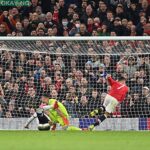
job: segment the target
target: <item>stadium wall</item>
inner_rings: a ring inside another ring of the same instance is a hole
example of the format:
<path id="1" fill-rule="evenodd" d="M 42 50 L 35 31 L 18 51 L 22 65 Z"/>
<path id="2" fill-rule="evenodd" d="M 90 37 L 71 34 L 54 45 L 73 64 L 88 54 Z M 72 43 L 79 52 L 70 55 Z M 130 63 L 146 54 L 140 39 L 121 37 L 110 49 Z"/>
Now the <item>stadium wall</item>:
<path id="1" fill-rule="evenodd" d="M 134 131 L 143 130 L 150 130 L 150 118 L 108 118 L 108 119 L 104 121 L 101 125 L 96 128 L 96 130 L 108 130 L 119 131 L 123 131 L 136 130 Z M 0 118 L 0 130 L 25 130 L 23 126 L 26 122 L 29 119 L 27 118 Z M 83 128 L 87 128 L 90 124 L 94 122 L 94 119 L 84 118 L 79 118 L 81 119 L 75 118 L 71 118 L 70 121 L 71 125 L 72 125 Z M 31 123 L 30 128 L 30 130 L 37 130 L 37 126 L 38 122 L 36 119 Z M 57 129 L 59 130 L 61 129 L 58 125 Z"/>

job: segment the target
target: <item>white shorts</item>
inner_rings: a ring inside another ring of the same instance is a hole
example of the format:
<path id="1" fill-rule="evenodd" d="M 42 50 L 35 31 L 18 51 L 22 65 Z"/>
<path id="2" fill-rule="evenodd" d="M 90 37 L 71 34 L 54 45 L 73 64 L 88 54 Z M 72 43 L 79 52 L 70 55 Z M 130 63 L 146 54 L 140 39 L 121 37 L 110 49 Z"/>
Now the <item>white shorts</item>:
<path id="1" fill-rule="evenodd" d="M 107 112 L 109 113 L 113 113 L 114 112 L 116 107 L 119 103 L 116 98 L 112 97 L 111 95 L 107 94 L 104 101 L 103 106 L 105 107 L 106 111 Z"/>

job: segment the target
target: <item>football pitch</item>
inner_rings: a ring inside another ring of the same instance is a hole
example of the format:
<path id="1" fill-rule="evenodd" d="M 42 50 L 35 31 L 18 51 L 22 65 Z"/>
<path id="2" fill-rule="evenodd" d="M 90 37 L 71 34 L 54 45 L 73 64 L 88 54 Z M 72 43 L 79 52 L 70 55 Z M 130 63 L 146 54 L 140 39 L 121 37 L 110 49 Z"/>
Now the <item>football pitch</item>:
<path id="1" fill-rule="evenodd" d="M 150 132 L 145 132 L 127 131 L 121 132 L 115 131 L 117 132 L 109 131 L 99 131 L 89 132 L 87 131 L 83 132 L 61 131 L 52 131 L 54 132 L 46 131 L 42 132 L 38 131 L 0 131 L 0 150 L 150 150 Z"/>

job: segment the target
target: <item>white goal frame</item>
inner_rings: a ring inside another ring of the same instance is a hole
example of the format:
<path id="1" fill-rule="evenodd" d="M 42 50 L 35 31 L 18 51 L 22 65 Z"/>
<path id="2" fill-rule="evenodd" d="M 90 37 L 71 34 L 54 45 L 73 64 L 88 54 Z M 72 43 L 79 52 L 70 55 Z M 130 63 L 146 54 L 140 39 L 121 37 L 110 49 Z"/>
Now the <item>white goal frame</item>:
<path id="1" fill-rule="evenodd" d="M 134 36 L 127 37 L 123 36 L 103 37 L 52 37 L 45 37 L 47 36 L 41 37 L 19 37 L 10 36 L 6 37 L 0 37 L 0 41 L 112 41 L 142 41 L 147 40 L 145 41 L 150 41 L 150 36 Z M 97 130 L 135 130 L 139 130 L 139 119 L 137 118 L 109 118 L 103 125 L 102 123 L 101 127 L 98 127 Z M 24 130 L 22 126 L 19 125 L 23 123 L 28 119 L 26 118 L 17 118 L 19 119 L 13 118 L 15 119 L 11 118 L 0 118 L 0 130 L 4 130 L 8 129 L 13 130 Z M 76 122 L 75 126 L 76 125 L 77 127 L 79 123 L 79 119 L 77 118 L 72 120 Z M 33 124 L 31 128 L 32 130 L 36 129 L 35 125 Z M 0 48 L 0 52 L 2 50 L 8 50 L 9 52 L 9 49 Z M 126 122 L 125 124 L 126 121 L 129 125 L 127 126 L 125 126 Z M 150 53 L 150 49 L 149 52 L 147 53 Z M 12 124 L 15 123 L 17 124 Z"/>

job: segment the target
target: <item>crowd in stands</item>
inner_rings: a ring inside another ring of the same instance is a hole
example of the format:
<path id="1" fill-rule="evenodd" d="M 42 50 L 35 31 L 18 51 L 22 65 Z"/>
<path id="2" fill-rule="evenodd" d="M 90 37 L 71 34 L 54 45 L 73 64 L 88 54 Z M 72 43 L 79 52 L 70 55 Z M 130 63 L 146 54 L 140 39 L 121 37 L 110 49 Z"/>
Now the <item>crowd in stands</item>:
<path id="1" fill-rule="evenodd" d="M 28 7 L 8 7 L 0 6 L 0 36 L 110 36 L 135 36 L 150 35 L 150 0 L 31 0 L 31 5 Z"/>
<path id="2" fill-rule="evenodd" d="M 55 98 L 64 104 L 72 117 L 89 117 L 89 112 L 103 104 L 106 94 L 110 89 L 105 78 L 106 74 L 110 73 L 115 80 L 121 75 L 126 77 L 128 86 L 130 87 L 130 91 L 126 99 L 122 104 L 118 106 L 116 112 L 111 116 L 116 117 L 150 117 L 150 54 L 149 54 L 150 45 L 149 41 L 138 41 L 133 42 L 121 41 L 103 41 L 101 42 L 89 41 L 85 44 L 74 42 L 49 42 L 37 41 L 33 43 L 23 42 L 18 45 L 14 41 L 6 42 L 0 41 L 0 48 L 5 47 L 12 49 L 22 49 L 22 51 L 10 51 L 0 50 L 0 117 L 12 118 L 13 117 L 29 117 L 41 103 L 40 98 L 43 92 L 49 92 L 51 98 Z M 150 0 L 31 0 L 31 5 L 28 7 L 20 7 L 0 6 L 0 36 L 139 36 L 150 36 Z M 47 53 L 47 51 L 51 51 L 51 54 Z"/>
<path id="3" fill-rule="evenodd" d="M 115 80 L 120 76 L 124 76 L 127 80 L 127 84 L 130 88 L 130 92 L 128 94 L 126 99 L 122 104 L 118 106 L 116 111 L 113 115 L 113 117 L 150 117 L 150 54 L 147 54 L 149 47 L 148 41 L 127 41 L 113 42 L 105 41 L 99 42 L 95 44 L 95 41 L 88 41 L 85 48 L 82 44 L 74 42 L 62 42 L 58 41 L 53 43 L 54 52 L 50 54 L 43 51 L 45 53 L 30 51 L 6 51 L 4 50 L 0 52 L 0 117 L 5 117 L 9 118 L 14 117 L 29 117 L 35 110 L 41 102 L 40 100 L 42 93 L 47 92 L 50 94 L 50 98 L 55 98 L 64 104 L 72 117 L 88 117 L 91 111 L 102 105 L 107 92 L 109 91 L 111 87 L 107 85 L 106 74 L 110 73 Z M 66 45 L 70 47 L 70 51 L 75 51 L 76 55 L 72 53 L 68 54 L 64 54 L 66 49 Z M 6 49 L 7 40 L 6 43 L 1 43 Z M 46 42 L 47 47 L 52 44 Z M 117 53 L 113 51 L 120 49 Z M 103 49 L 106 53 L 102 53 Z M 30 44 L 34 45 L 32 41 Z M 14 48 L 13 44 L 10 45 Z M 40 44 L 44 46 L 44 43 Z M 28 44 L 27 47 L 31 47 Z"/>

